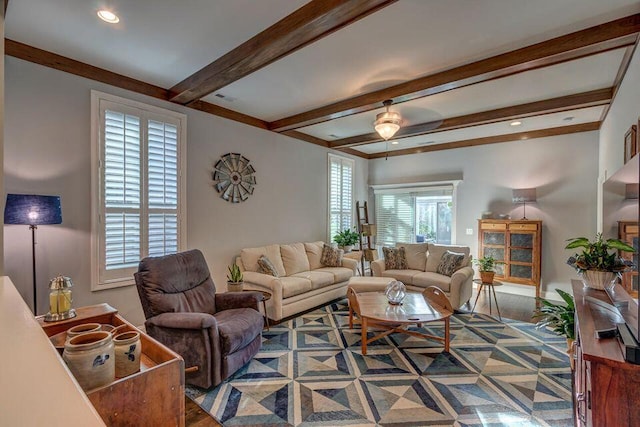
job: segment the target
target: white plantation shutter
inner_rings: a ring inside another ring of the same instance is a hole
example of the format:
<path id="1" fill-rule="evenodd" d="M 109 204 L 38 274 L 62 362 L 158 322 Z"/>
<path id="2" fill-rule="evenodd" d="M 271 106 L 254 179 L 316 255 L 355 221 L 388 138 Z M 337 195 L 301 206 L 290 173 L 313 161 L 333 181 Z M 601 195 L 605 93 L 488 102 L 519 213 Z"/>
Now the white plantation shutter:
<path id="1" fill-rule="evenodd" d="M 115 111 L 106 110 L 104 114 L 105 125 L 104 146 L 104 171 L 105 251 L 105 270 L 111 270 L 135 266 L 139 260 L 141 245 L 140 227 L 141 203 L 141 183 L 140 118 Z"/>
<path id="2" fill-rule="evenodd" d="M 410 193 L 398 193 L 396 194 L 381 194 L 375 196 L 377 232 L 377 244 L 381 246 L 395 246 L 396 242 L 413 242 L 415 217 L 414 204 L 414 199 Z"/>
<path id="3" fill-rule="evenodd" d="M 182 128 L 186 119 L 184 115 L 94 92 L 93 97 L 98 136 L 95 153 L 100 167 L 94 175 L 99 187 L 94 198 L 96 214 L 93 243 L 97 261 L 94 270 L 93 290 L 130 284 L 140 260 L 146 256 L 160 256 L 180 251 L 183 245 L 183 235 L 184 195 L 181 168 L 181 148 L 184 132 Z"/>
<path id="4" fill-rule="evenodd" d="M 353 184 L 354 162 L 353 160 L 338 156 L 329 154 L 329 242 L 339 231 L 352 228 L 353 208 Z"/>

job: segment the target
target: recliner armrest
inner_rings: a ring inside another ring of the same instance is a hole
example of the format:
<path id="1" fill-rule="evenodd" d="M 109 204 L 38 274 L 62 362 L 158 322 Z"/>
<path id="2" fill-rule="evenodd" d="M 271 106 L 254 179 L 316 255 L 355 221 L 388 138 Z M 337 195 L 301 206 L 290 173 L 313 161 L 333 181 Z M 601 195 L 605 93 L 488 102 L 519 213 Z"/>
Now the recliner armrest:
<path id="1" fill-rule="evenodd" d="M 259 312 L 259 304 L 262 300 L 263 297 L 261 293 L 256 291 L 257 292 L 235 292 L 219 293 L 215 295 L 216 311 L 222 311 L 230 309 L 243 308 L 252 308 Z"/>
<path id="2" fill-rule="evenodd" d="M 150 326 L 155 327 L 175 329 L 192 329 L 196 330 L 217 327 L 217 321 L 213 315 L 205 313 L 175 312 L 168 312 L 152 317 L 145 322 L 146 327 Z"/>

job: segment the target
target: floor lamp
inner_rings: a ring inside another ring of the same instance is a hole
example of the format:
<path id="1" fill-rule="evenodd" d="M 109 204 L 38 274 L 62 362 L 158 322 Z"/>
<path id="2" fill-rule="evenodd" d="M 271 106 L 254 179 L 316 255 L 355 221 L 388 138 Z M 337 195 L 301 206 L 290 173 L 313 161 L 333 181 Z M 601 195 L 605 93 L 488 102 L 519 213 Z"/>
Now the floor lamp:
<path id="1" fill-rule="evenodd" d="M 36 263 L 36 254 L 35 247 L 36 243 L 35 234 L 38 225 L 58 224 L 62 223 L 61 201 L 59 196 L 32 195 L 20 194 L 8 194 L 5 206 L 4 217 L 4 224 L 9 224 L 28 225 L 32 233 L 32 257 L 33 291 L 33 309 L 34 315 L 37 315 L 37 296 Z"/>

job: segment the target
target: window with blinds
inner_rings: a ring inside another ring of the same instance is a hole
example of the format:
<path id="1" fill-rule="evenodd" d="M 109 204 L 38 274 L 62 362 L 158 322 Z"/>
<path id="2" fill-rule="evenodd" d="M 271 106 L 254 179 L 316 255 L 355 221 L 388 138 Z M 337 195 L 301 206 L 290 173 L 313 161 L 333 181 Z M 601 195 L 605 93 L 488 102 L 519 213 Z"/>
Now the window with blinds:
<path id="1" fill-rule="evenodd" d="M 454 183 L 445 185 L 401 187 L 385 186 L 374 186 L 375 207 L 377 230 L 377 243 L 378 247 L 387 246 L 393 246 L 398 242 L 430 242 L 444 244 L 451 244 L 455 238 L 455 204 Z"/>
<path id="2" fill-rule="evenodd" d="M 354 160 L 334 155 L 330 153 L 328 159 L 329 199 L 329 218 L 328 241 L 332 241 L 334 236 L 340 231 L 352 228 L 353 218 L 353 188 Z"/>
<path id="3" fill-rule="evenodd" d="M 94 207 L 93 244 L 96 264 L 93 270 L 92 289 L 101 289 L 132 284 L 139 261 L 146 256 L 160 256 L 176 252 L 183 247 L 184 194 L 182 150 L 186 120 L 185 115 L 96 92 L 92 92 L 92 100 L 94 112 L 93 133 L 96 140 L 93 153 L 98 167 L 94 173 Z"/>

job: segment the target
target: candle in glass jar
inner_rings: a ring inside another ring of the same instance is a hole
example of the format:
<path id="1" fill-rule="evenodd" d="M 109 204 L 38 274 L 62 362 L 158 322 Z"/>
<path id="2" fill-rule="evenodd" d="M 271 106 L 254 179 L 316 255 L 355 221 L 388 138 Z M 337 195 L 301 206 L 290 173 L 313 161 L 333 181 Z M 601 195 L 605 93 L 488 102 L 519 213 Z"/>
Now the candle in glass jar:
<path id="1" fill-rule="evenodd" d="M 50 293 L 50 314 L 61 314 L 66 312 L 70 310 L 72 301 L 71 300 L 71 291 L 67 289 L 59 290 Z"/>

